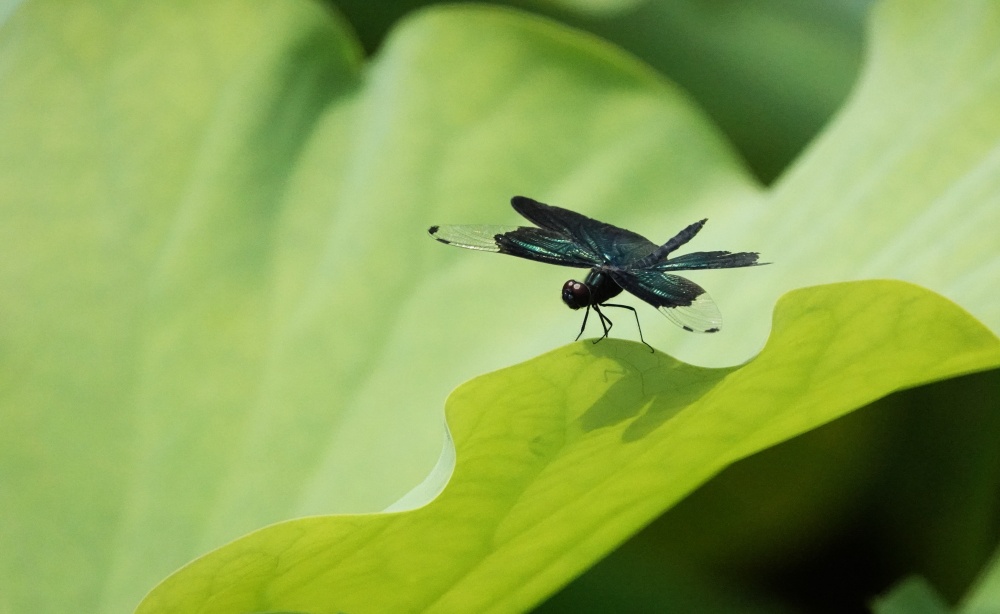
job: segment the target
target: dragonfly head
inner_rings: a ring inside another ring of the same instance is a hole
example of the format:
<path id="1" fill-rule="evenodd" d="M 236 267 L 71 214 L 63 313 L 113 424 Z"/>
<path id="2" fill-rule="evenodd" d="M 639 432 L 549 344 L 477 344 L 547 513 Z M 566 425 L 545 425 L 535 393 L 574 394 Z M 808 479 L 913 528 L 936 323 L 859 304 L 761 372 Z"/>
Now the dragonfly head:
<path id="1" fill-rule="evenodd" d="M 562 300 L 572 309 L 576 310 L 591 305 L 591 290 L 586 284 L 573 280 L 569 280 L 564 285 L 562 291 Z"/>

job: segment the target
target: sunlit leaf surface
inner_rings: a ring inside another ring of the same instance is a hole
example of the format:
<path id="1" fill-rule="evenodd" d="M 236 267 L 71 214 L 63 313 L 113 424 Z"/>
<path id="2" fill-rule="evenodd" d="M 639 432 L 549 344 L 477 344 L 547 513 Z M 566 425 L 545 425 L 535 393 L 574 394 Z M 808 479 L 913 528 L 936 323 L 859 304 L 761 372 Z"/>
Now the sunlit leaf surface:
<path id="1" fill-rule="evenodd" d="M 457 389 L 448 402 L 447 415 L 457 453 L 455 473 L 444 492 L 427 506 L 403 513 L 320 517 L 289 522 L 257 532 L 191 565 L 157 588 L 140 612 L 236 612 L 280 608 L 322 611 L 504 612 L 525 610 L 727 464 L 814 427 L 892 391 L 917 383 L 993 366 L 1000 362 L 1000 340 L 948 301 L 901 282 L 865 282 L 801 290 L 786 297 L 776 308 L 773 337 L 758 357 L 742 367 L 722 369 L 695 368 L 630 342 L 577 343 L 508 369 L 477 378 Z M 885 298 L 878 306 L 868 302 L 873 292 Z"/>

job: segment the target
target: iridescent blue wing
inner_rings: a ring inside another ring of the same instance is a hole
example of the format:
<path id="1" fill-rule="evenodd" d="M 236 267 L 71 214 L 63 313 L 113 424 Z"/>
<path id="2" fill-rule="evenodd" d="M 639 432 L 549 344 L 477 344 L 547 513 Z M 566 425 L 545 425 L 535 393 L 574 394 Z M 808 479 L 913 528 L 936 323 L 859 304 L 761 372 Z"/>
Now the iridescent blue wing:
<path id="1" fill-rule="evenodd" d="M 717 269 L 724 268 L 737 268 L 770 264 L 758 262 L 759 254 L 755 252 L 740 252 L 734 253 L 726 251 L 713 251 L 711 252 L 694 252 L 666 260 L 655 265 L 651 268 L 659 271 L 680 270 Z"/>
<path id="2" fill-rule="evenodd" d="M 609 272 L 614 281 L 627 291 L 655 307 L 669 319 L 686 330 L 693 332 L 706 333 L 719 332 L 722 322 L 721 313 L 712 299 L 700 286 L 683 277 L 649 269 L 640 270 L 613 270 Z"/>
<path id="3" fill-rule="evenodd" d="M 513 208 L 524 217 L 543 229 L 549 230 L 569 238 L 575 242 L 585 251 L 599 256 L 600 263 L 625 266 L 647 256 L 657 249 L 657 245 L 638 234 L 585 216 L 570 210 L 544 204 L 524 196 L 515 196 L 511 201 Z"/>
<path id="4" fill-rule="evenodd" d="M 570 237 L 554 231 L 541 228 L 486 225 L 446 225 L 430 227 L 429 234 L 439 242 L 468 249 L 501 253 L 546 263 L 573 267 L 588 268 L 601 265 L 601 257 L 587 250 Z"/>
<path id="5" fill-rule="evenodd" d="M 669 258 L 669 254 L 681 247 L 694 238 L 705 224 L 708 219 L 703 219 L 688 226 L 668 241 L 648 255 L 632 264 L 632 268 L 639 269 L 651 269 L 660 271 L 735 268 L 768 264 L 757 262 L 759 253 L 745 252 L 734 253 L 726 251 L 698 252 L 687 254 L 674 258 Z"/>

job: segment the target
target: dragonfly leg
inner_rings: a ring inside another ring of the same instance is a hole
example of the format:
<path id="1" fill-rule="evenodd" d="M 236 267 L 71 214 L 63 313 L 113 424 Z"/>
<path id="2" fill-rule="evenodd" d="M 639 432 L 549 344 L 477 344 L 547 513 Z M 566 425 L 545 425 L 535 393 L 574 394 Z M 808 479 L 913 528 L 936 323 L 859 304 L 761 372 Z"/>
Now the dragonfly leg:
<path id="1" fill-rule="evenodd" d="M 582 335 L 585 329 L 590 310 L 590 306 L 588 304 L 585 314 L 581 328 L 579 333 L 574 341 L 577 341 Z"/>
<path id="2" fill-rule="evenodd" d="M 641 327 L 636 310 L 632 307 L 627 305 L 618 304 L 614 304 L 604 303 L 603 306 L 608 307 L 614 307 L 626 309 L 632 311 L 636 321 L 639 334 L 641 342 L 649 348 L 652 353 L 654 350 L 649 344 L 644 341 L 642 334 Z"/>
<path id="3" fill-rule="evenodd" d="M 595 311 L 598 315 L 603 329 L 603 336 L 593 341 L 595 344 L 604 338 L 608 337 L 610 331 L 613 325 L 612 321 L 606 316 L 601 311 L 598 305 L 594 303 L 593 307 Z"/>

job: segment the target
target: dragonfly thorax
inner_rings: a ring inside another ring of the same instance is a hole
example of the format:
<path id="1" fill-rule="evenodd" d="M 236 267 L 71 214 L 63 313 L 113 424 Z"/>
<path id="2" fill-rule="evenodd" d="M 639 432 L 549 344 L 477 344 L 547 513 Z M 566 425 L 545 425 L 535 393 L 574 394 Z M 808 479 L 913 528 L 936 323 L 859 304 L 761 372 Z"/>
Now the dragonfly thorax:
<path id="1" fill-rule="evenodd" d="M 572 280 L 567 281 L 562 288 L 562 299 L 566 305 L 575 310 L 593 305 L 599 305 L 622 292 L 622 288 L 608 275 L 598 269 L 592 269 L 583 282 Z"/>

